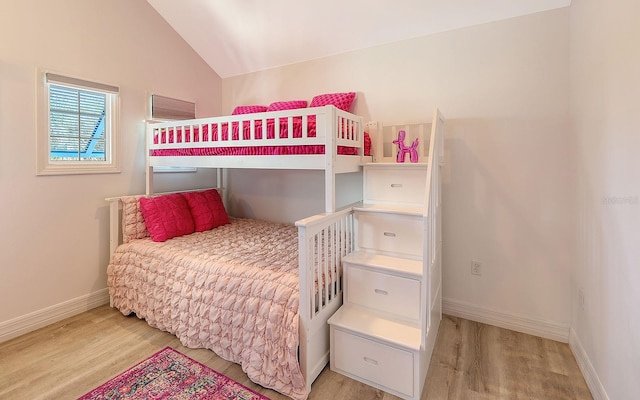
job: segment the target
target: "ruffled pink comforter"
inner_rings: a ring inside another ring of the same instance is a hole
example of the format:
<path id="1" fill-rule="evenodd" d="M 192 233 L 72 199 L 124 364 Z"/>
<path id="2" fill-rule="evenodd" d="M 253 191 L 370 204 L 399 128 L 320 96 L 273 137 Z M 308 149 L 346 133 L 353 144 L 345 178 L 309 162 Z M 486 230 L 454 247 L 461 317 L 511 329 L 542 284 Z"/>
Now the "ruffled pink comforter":
<path id="1" fill-rule="evenodd" d="M 297 361 L 298 340 L 298 258 L 297 231 L 294 226 L 247 219 L 232 219 L 232 223 L 212 230 L 171 239 L 162 243 L 152 242 L 149 238 L 136 240 L 118 247 L 108 267 L 108 286 L 113 306 L 125 314 L 134 313 L 152 326 L 176 335 L 186 347 L 210 349 L 223 358 L 240 364 L 251 380 L 296 399 L 307 398 L 305 383 Z"/>

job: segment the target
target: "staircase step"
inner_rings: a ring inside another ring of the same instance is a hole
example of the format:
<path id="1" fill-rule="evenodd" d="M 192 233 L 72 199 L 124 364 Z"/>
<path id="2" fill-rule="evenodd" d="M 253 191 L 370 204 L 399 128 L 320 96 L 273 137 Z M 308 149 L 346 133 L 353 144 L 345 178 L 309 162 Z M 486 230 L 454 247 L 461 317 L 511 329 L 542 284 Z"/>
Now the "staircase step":
<path id="1" fill-rule="evenodd" d="M 381 213 L 394 214 L 414 216 L 423 216 L 425 212 L 424 207 L 405 205 L 390 204 L 374 203 L 365 203 L 354 207 L 355 212 L 364 212 Z"/>
<path id="2" fill-rule="evenodd" d="M 381 272 L 391 273 L 411 277 L 422 277 L 423 268 L 422 261 L 413 259 L 391 256 L 359 250 L 349 254 L 343 258 L 343 262 L 347 262 L 368 267 L 379 270 Z"/>
<path id="3" fill-rule="evenodd" d="M 367 308 L 352 304 L 344 304 L 327 322 L 334 326 L 372 339 L 377 340 L 406 349 L 410 351 L 419 351 L 421 348 L 421 335 L 419 327 L 411 324 L 389 319 Z"/>

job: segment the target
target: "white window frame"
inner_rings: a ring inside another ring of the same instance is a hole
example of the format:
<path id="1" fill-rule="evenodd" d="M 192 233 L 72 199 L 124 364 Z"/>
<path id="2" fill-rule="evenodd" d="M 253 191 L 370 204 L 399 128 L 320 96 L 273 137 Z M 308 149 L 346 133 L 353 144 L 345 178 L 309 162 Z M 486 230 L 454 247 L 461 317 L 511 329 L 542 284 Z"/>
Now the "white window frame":
<path id="1" fill-rule="evenodd" d="M 120 173 L 119 144 L 120 143 L 119 130 L 119 88 L 115 86 L 44 71 L 38 71 L 38 106 L 39 104 L 37 131 L 37 175 L 99 174 L 104 173 Z M 105 161 L 85 160 L 61 161 L 51 160 L 50 131 L 50 95 L 49 90 L 50 84 L 97 92 L 105 93 L 107 100 L 105 118 Z"/>

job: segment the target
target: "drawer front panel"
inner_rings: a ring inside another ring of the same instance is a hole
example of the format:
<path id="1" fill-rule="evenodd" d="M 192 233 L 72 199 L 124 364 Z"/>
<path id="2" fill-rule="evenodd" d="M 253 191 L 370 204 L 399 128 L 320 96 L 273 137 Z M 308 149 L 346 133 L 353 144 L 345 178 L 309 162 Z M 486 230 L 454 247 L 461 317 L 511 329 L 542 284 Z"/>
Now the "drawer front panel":
<path id="1" fill-rule="evenodd" d="M 357 216 L 358 220 L 359 238 L 359 244 L 361 248 L 376 250 L 386 252 L 398 253 L 418 257 L 422 257 L 423 226 L 421 217 L 408 216 L 371 213 L 359 213 Z"/>
<path id="2" fill-rule="evenodd" d="M 371 382 L 391 389 L 409 396 L 413 396 L 414 362 L 412 353 L 356 336 L 333 327 L 334 331 L 334 349 L 333 353 L 335 366 L 338 369 L 359 377 Z"/>
<path id="3" fill-rule="evenodd" d="M 419 320 L 421 311 L 420 310 L 420 281 L 413 279 L 385 274 L 354 267 L 348 264 L 346 275 L 347 291 L 347 302 L 353 303 L 413 320 Z"/>
<path id="4" fill-rule="evenodd" d="M 366 173 L 365 190 L 365 202 L 386 202 L 416 205 L 423 205 L 425 201 L 425 194 L 426 170 L 420 169 L 403 170 L 393 169 L 376 169 L 368 169 Z"/>

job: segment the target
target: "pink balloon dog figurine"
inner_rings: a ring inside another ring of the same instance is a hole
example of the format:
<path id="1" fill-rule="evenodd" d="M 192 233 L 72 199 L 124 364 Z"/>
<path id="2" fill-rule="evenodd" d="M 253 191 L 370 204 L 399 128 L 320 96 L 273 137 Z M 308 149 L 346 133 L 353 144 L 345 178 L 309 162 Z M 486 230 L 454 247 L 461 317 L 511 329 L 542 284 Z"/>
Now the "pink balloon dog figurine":
<path id="1" fill-rule="evenodd" d="M 419 157 L 417 148 L 418 146 L 419 140 L 417 137 L 409 147 L 404 144 L 404 140 L 407 133 L 403 130 L 398 131 L 398 138 L 392 142 L 398 145 L 398 151 L 397 155 L 396 162 L 400 163 L 404 163 L 406 155 L 408 152 L 410 156 L 410 162 L 417 163 Z"/>

